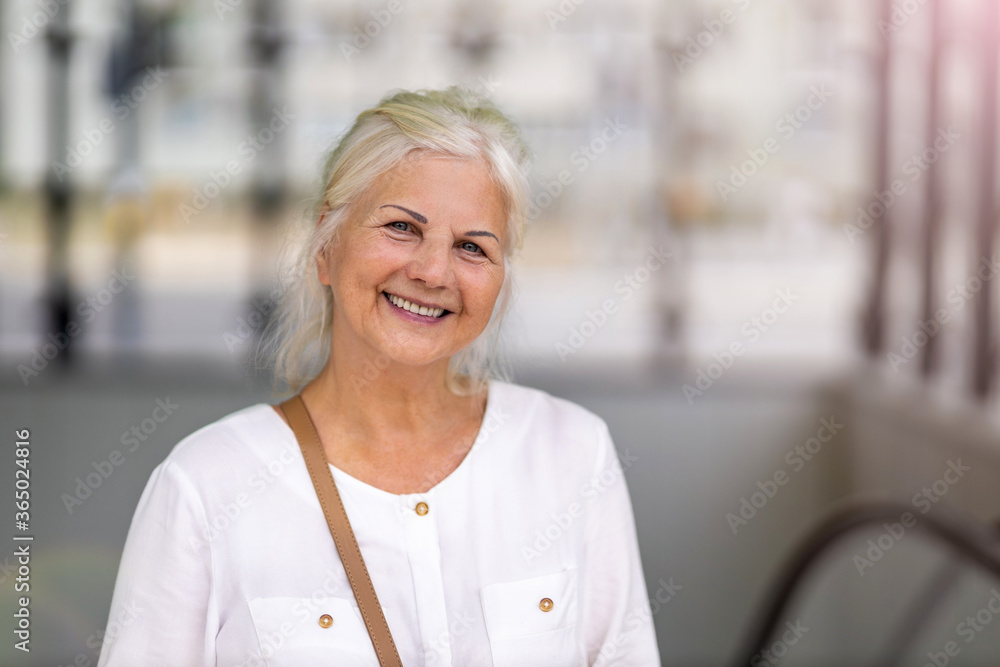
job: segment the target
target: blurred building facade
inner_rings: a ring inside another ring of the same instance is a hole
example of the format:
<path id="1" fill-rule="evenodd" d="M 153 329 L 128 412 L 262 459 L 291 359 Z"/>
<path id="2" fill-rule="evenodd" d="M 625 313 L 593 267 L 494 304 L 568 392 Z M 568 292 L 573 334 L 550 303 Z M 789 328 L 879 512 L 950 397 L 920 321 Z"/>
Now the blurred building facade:
<path id="1" fill-rule="evenodd" d="M 533 363 L 565 363 L 559 343 L 579 342 L 579 318 L 597 290 L 628 305 L 571 354 L 577 360 L 708 354 L 727 341 L 788 282 L 821 299 L 802 299 L 788 316 L 783 331 L 755 339 L 750 354 L 798 351 L 837 360 L 856 348 L 855 313 L 866 266 L 842 227 L 870 188 L 871 55 L 878 46 L 865 3 L 780 2 L 601 3 L 361 3 L 357 4 L 220 2 L 75 2 L 64 5 L 70 39 L 65 140 L 51 150 L 51 26 L 44 6 L 32 1 L 4 4 L 4 31 L 23 36 L 0 56 L 6 90 L 0 115 L 7 259 L 0 353 L 17 356 L 30 352 L 46 331 L 46 314 L 39 310 L 46 272 L 45 184 L 54 171 L 75 192 L 66 264 L 76 302 L 102 287 L 116 264 L 135 260 L 136 337 L 98 317 L 79 339 L 80 348 L 107 351 L 131 345 L 147 352 L 227 354 L 214 333 L 234 320 L 275 274 L 274 251 L 286 234 L 279 225 L 307 217 L 324 154 L 357 114 L 389 90 L 462 84 L 488 94 L 520 122 L 536 155 L 534 208 L 521 264 L 525 295 L 511 337 L 513 347 Z M 170 328 L 173 294 L 203 300 L 218 296 L 217 319 L 197 333 Z M 632 294 L 613 286 L 662 243 L 675 252 L 660 274 Z M 129 77 L 114 81 L 113 67 L 156 39 L 162 47 Z M 786 276 L 774 276 L 773 265 L 786 266 Z M 735 259 L 743 280 L 731 280 Z"/>

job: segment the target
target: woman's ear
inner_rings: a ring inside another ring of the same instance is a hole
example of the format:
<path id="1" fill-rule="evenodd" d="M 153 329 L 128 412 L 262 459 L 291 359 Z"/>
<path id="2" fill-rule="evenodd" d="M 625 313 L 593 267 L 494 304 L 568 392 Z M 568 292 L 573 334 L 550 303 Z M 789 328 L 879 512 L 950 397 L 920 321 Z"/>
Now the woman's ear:
<path id="1" fill-rule="evenodd" d="M 326 243 L 314 256 L 318 278 L 320 283 L 324 285 L 331 285 L 331 275 L 330 254 L 332 240 Z"/>
<path id="2" fill-rule="evenodd" d="M 317 218 L 317 228 L 321 225 L 331 211 L 331 207 L 328 202 L 324 201 L 323 206 L 322 206 Z"/>
<path id="3" fill-rule="evenodd" d="M 323 251 L 316 254 L 315 259 L 318 279 L 321 284 L 326 285 L 330 285 L 329 267 L 325 249 Z"/>

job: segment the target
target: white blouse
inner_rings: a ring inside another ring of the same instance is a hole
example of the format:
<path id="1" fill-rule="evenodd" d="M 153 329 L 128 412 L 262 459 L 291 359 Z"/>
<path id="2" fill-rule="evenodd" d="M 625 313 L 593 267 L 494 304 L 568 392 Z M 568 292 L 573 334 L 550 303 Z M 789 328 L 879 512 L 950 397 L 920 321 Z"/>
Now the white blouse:
<path id="1" fill-rule="evenodd" d="M 410 666 L 660 665 L 629 496 L 621 465 L 604 420 L 579 405 L 532 388 L 492 380 L 489 385 L 486 414 L 473 447 L 453 472 L 427 492 L 399 495 L 380 490 L 330 466 L 403 664 Z M 260 403 L 233 413 L 185 437 L 152 472 L 133 517 L 121 561 L 98 667 L 262 667 L 375 666 L 379 664 L 293 433 L 269 404 Z"/>

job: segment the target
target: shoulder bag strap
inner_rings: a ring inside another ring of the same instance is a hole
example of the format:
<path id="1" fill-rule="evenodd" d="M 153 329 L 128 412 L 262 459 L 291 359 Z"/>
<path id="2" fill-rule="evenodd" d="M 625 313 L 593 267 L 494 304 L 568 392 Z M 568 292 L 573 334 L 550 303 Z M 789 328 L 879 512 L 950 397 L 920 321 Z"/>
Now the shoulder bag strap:
<path id="1" fill-rule="evenodd" d="M 381 667 L 402 667 L 401 661 L 345 510 L 313 423 L 300 396 L 296 395 L 280 405 L 297 439 L 331 533 L 380 663 Z"/>

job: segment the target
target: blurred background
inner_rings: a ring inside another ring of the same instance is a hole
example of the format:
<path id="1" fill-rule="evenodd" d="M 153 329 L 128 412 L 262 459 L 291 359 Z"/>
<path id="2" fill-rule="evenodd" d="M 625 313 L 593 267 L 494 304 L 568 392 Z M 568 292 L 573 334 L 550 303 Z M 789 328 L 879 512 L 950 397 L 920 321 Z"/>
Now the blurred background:
<path id="1" fill-rule="evenodd" d="M 892 499 L 920 522 L 931 515 L 994 531 L 1000 516 L 1000 446 L 996 382 L 996 192 L 998 0 L 513 0 L 215 1 L 5 0 L 0 6 L 0 400 L 6 452 L 0 461 L 3 489 L 14 489 L 14 430 L 31 429 L 32 552 L 32 653 L 13 649 L 15 546 L 0 552 L 3 665 L 94 665 L 105 629 L 117 566 L 133 511 L 151 471 L 183 436 L 229 412 L 271 398 L 267 374 L 254 368 L 250 354 L 281 290 L 279 279 L 318 190 L 322 157 L 357 114 L 392 89 L 464 85 L 488 95 L 521 125 L 535 154 L 529 232 L 516 265 L 519 297 L 504 334 L 521 382 L 578 402 L 606 418 L 618 448 L 638 462 L 627 467 L 645 571 L 664 665 L 734 665 L 776 577 L 825 515 L 845 500 Z M 778 623 L 783 630 L 754 664 L 995 664 L 1000 648 L 1000 583 L 918 529 L 887 522 L 848 535 L 823 557 Z M 177 406 L 162 423 L 150 418 L 159 401 Z"/>

